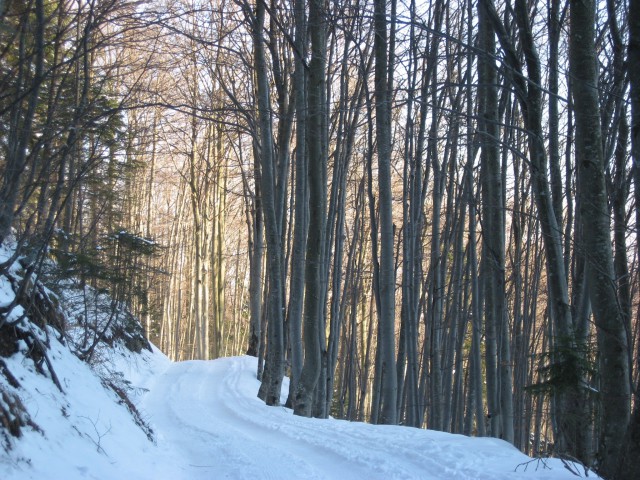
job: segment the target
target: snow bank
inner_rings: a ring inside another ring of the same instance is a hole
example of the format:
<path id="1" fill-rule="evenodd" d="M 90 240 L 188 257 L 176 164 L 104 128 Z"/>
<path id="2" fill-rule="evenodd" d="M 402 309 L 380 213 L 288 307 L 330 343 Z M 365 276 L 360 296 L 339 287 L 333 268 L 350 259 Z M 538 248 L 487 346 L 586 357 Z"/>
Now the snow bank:
<path id="1" fill-rule="evenodd" d="M 101 380 L 88 365 L 77 358 L 51 334 L 51 346 L 49 355 L 64 392 L 59 391 L 50 378 L 37 372 L 34 362 L 21 351 L 5 360 L 9 369 L 20 383 L 19 395 L 33 422 L 40 428 L 41 432 L 28 427 L 23 429 L 22 437 L 13 441 L 13 447 L 8 451 L 0 452 L 0 479 L 73 479 L 77 478 L 100 479 L 122 478 L 123 472 L 129 472 L 132 478 L 152 478 L 144 475 L 144 457 L 153 456 L 155 447 L 146 434 L 134 421 L 131 414 L 116 393 L 104 386 Z"/>

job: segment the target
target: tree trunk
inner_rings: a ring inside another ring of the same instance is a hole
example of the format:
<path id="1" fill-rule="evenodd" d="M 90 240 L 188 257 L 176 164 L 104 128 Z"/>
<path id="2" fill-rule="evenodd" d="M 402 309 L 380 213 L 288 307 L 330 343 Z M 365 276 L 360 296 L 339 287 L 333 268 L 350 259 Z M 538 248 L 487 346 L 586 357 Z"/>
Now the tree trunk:
<path id="1" fill-rule="evenodd" d="M 295 69 L 294 76 L 296 111 L 296 133 L 294 211 L 294 233 L 291 264 L 291 283 L 289 299 L 288 319 L 291 354 L 291 372 L 289 396 L 287 403 L 293 406 L 303 365 L 302 319 L 304 292 L 304 270 L 308 223 L 308 202 L 307 141 L 307 73 L 303 62 L 306 57 L 307 35 L 305 5 L 305 0 L 296 0 L 294 4 L 295 12 L 295 44 L 298 52 L 295 56 Z"/>
<path id="2" fill-rule="evenodd" d="M 309 19 L 311 38 L 311 58 L 309 66 L 308 99 L 308 129 L 307 133 L 309 161 L 308 183 L 309 187 L 309 224 L 305 268 L 304 342 L 304 363 L 294 404 L 294 414 L 311 416 L 313 412 L 313 402 L 315 390 L 321 371 L 321 334 L 323 305 L 322 301 L 324 297 L 321 282 L 322 265 L 326 217 L 326 183 L 325 179 L 327 146 L 323 145 L 325 118 L 325 61 L 326 49 L 325 28 L 322 16 L 322 0 L 309 0 Z"/>
<path id="3" fill-rule="evenodd" d="M 629 5 L 628 21 L 629 29 L 628 64 L 630 84 L 631 110 L 631 152 L 633 161 L 634 191 L 636 206 L 636 233 L 640 225 L 640 178 L 640 46 L 640 0 L 630 0 Z M 640 386 L 636 386 L 634 409 L 633 414 L 622 445 L 618 470 L 615 477 L 616 480 L 623 480 L 635 478 L 640 478 L 640 434 Z M 637 345 L 636 361 L 640 360 L 640 341 Z"/>
<path id="4" fill-rule="evenodd" d="M 380 277 L 379 281 L 380 301 L 378 347 L 380 351 L 380 361 L 377 366 L 381 369 L 381 411 L 379 423 L 390 424 L 397 424 L 397 373 L 395 365 L 395 273 L 394 250 L 394 230 L 392 210 L 391 173 L 391 78 L 391 63 L 388 58 L 387 12 L 385 0 L 374 0 L 374 25 L 375 77 L 376 129 L 378 164 L 378 174 L 380 229 Z"/>
<path id="5" fill-rule="evenodd" d="M 6 239 L 14 225 L 14 217 L 22 175 L 26 167 L 27 155 L 32 134 L 32 129 L 40 94 L 43 77 L 45 53 L 44 37 L 46 24 L 44 4 L 43 0 L 35 0 L 35 12 L 36 23 L 34 32 L 24 30 L 19 33 L 20 42 L 19 53 L 21 57 L 16 80 L 21 97 L 25 99 L 15 100 L 11 108 L 11 117 L 7 142 L 7 154 L 0 187 L 0 245 Z M 25 52 L 26 37 L 33 34 L 35 38 L 34 45 L 33 60 L 29 62 L 29 52 Z M 22 106 L 25 101 L 27 106 Z"/>
<path id="6" fill-rule="evenodd" d="M 280 224 L 277 219 L 276 183 L 270 100 L 269 99 L 269 83 L 264 48 L 264 35 L 265 5 L 264 0 L 257 0 L 256 16 L 253 28 L 256 85 L 260 144 L 261 174 L 261 187 L 266 235 L 268 274 L 267 310 L 268 314 L 266 357 L 262 379 L 258 395 L 268 405 L 279 405 L 282 381 L 284 376 L 284 330 L 282 256 Z"/>
<path id="7" fill-rule="evenodd" d="M 259 160 L 257 149 L 254 149 L 254 167 L 255 191 L 253 197 L 253 206 L 247 206 L 247 210 L 251 209 L 252 214 L 246 213 L 250 218 L 248 227 L 249 243 L 249 260 L 250 264 L 249 293 L 249 307 L 250 311 L 249 340 L 246 354 L 252 356 L 258 356 L 260 349 L 261 329 L 262 307 L 262 294 L 263 286 L 262 277 L 263 255 L 263 223 L 261 193 L 260 188 L 261 178 Z"/>
<path id="8" fill-rule="evenodd" d="M 597 329 L 600 358 L 600 366 L 602 409 L 602 435 L 599 453 L 601 464 L 601 472 L 605 477 L 613 475 L 618 464 L 621 441 L 629 423 L 630 389 L 628 340 L 624 325 L 624 319 L 617 300 L 610 232 L 608 201 L 605 182 L 599 102 L 597 85 L 598 81 L 595 42 L 595 0 L 571 0 L 570 11 L 569 64 L 576 125 L 576 158 L 580 195 L 580 213 L 582 221 L 584 247 L 587 258 L 587 273 L 589 281 L 589 292 Z"/>
<path id="9" fill-rule="evenodd" d="M 510 339 L 505 309 L 505 279 L 504 200 L 502 194 L 502 174 L 498 146 L 499 131 L 498 124 L 497 74 L 492 60 L 495 55 L 495 42 L 494 33 L 484 8 L 479 8 L 479 30 L 478 35 L 480 48 L 486 53 L 479 57 L 478 122 L 481 144 L 481 168 L 483 235 L 482 273 L 484 277 L 484 315 L 486 328 L 487 396 L 492 436 L 499 437 L 513 443 L 513 410 L 511 398 L 511 369 L 508 345 Z M 506 349 L 504 356 L 498 350 Z"/>

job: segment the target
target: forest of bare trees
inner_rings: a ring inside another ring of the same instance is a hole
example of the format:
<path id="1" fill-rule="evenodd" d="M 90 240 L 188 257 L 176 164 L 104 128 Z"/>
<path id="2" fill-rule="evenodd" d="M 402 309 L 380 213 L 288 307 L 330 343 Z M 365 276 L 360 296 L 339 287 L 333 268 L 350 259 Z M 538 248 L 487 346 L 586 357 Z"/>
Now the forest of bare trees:
<path id="1" fill-rule="evenodd" d="M 0 0 L 0 241 L 15 241 L 28 279 L 46 274 L 52 282 L 70 278 L 108 292 L 138 315 L 150 340 L 175 361 L 247 354 L 259 357 L 260 399 L 278 406 L 284 376 L 291 378 L 288 405 L 299 415 L 401 425 L 504 439 L 530 455 L 577 459 L 608 479 L 640 478 L 640 299 L 638 230 L 640 193 L 640 0 L 429 0 L 341 0 Z M 11 325 L 13 304 L 0 306 L 0 333 Z"/>

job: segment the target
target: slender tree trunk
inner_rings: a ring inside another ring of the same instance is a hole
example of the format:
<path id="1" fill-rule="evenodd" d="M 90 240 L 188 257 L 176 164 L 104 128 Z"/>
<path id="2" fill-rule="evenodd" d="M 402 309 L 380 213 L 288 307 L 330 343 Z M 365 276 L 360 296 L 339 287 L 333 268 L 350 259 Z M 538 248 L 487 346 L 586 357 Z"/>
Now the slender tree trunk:
<path id="1" fill-rule="evenodd" d="M 304 270 L 308 223 L 308 196 L 307 143 L 306 139 L 307 131 L 307 75 L 303 61 L 306 57 L 307 45 L 307 23 L 305 9 L 306 2 L 302 0 L 296 0 L 294 4 L 295 12 L 295 45 L 297 50 L 294 75 L 296 111 L 295 191 L 294 232 L 291 266 L 291 283 L 289 299 L 288 318 L 291 352 L 290 400 L 287 401 L 293 406 L 300 376 L 303 366 L 302 319 L 304 292 Z"/>
<path id="2" fill-rule="evenodd" d="M 487 396 L 492 437 L 502 436 L 502 410 L 499 398 L 498 347 L 500 343 L 499 333 L 504 313 L 504 229 L 502 223 L 502 179 L 497 141 L 499 134 L 498 125 L 497 74 L 492 64 L 495 53 L 495 38 L 485 8 L 478 8 L 478 33 L 479 45 L 483 53 L 478 60 L 478 99 L 478 125 L 481 143 L 481 174 L 483 231 L 482 268 L 484 291 L 484 311 L 486 342 Z"/>
<path id="3" fill-rule="evenodd" d="M 258 111 L 261 169 L 261 190 L 263 197 L 263 210 L 265 223 L 267 250 L 268 280 L 267 308 L 268 314 L 267 339 L 267 349 L 263 375 L 258 395 L 268 405 L 279 405 L 282 381 L 284 376 L 284 332 L 283 291 L 281 233 L 281 222 L 278 222 L 278 206 L 276 195 L 276 173 L 272 132 L 271 109 L 269 98 L 269 83 L 265 56 L 263 31 L 266 11 L 264 0 L 257 0 L 255 21 L 253 27 L 255 71 Z"/>
<path id="4" fill-rule="evenodd" d="M 378 176 L 380 224 L 380 277 L 379 281 L 380 301 L 378 348 L 380 352 L 380 361 L 377 366 L 381 369 L 381 413 L 378 423 L 389 424 L 397 424 L 397 373 L 395 365 L 395 273 L 394 250 L 394 230 L 392 210 L 391 173 L 391 116 L 392 70 L 388 52 L 389 46 L 387 28 L 388 22 L 385 0 L 374 0 L 374 26 L 375 76 L 376 128 L 378 163 Z"/>
<path id="5" fill-rule="evenodd" d="M 20 93 L 24 94 L 25 100 L 17 100 L 12 108 L 7 145 L 8 150 L 0 187 L 0 244 L 7 238 L 14 223 L 21 177 L 26 167 L 27 155 L 32 134 L 33 123 L 38 105 L 43 77 L 45 54 L 44 42 L 46 22 L 44 4 L 44 0 L 35 0 L 35 6 L 34 10 L 36 21 L 34 34 L 34 53 L 32 62 L 27 60 L 27 53 L 25 49 L 26 37 L 32 33 L 22 30 L 19 34 L 19 46 L 20 64 L 18 70 L 16 82 Z M 22 106 L 25 101 L 27 106 Z"/>
<path id="6" fill-rule="evenodd" d="M 249 233 L 249 260 L 250 264 L 249 283 L 249 305 L 250 313 L 249 340 L 246 354 L 257 357 L 260 350 L 262 307 L 262 298 L 263 284 L 262 277 L 263 255 L 263 223 L 261 193 L 260 187 L 261 181 L 260 167 L 257 152 L 255 150 L 254 159 L 254 167 L 255 191 L 253 197 L 253 205 L 246 208 L 252 212 L 247 212 L 250 224 L 248 225 Z M 246 185 L 245 188 L 248 194 L 248 188 Z"/>
<path id="7" fill-rule="evenodd" d="M 602 406 L 602 436 L 599 451 L 602 473 L 606 476 L 612 476 L 618 464 L 621 441 L 629 423 L 630 405 L 629 358 L 628 342 L 623 316 L 618 304 L 613 266 L 607 193 L 605 184 L 599 102 L 597 85 L 598 81 L 595 44 L 595 0 L 572 0 L 570 7 L 569 59 L 576 124 L 576 160 L 581 196 L 580 204 L 591 302 L 598 335 L 598 345 L 601 357 L 600 367 Z"/>
<path id="8" fill-rule="evenodd" d="M 558 95 L 559 89 L 559 45 L 561 29 L 560 20 L 560 0 L 551 0 L 549 11 L 549 133 L 549 154 L 550 176 L 550 186 L 553 199 L 553 204 L 554 212 L 559 228 L 562 228 L 562 224 L 563 216 L 562 212 L 563 204 L 562 180 L 560 164 L 559 119 L 559 108 L 558 110 L 559 99 Z"/>
<path id="9" fill-rule="evenodd" d="M 636 233 L 640 227 L 640 180 L 640 47 L 640 0 L 630 0 L 628 13 L 629 41 L 627 62 L 629 71 L 631 106 L 631 153 L 633 161 L 634 192 L 636 204 Z M 633 414 L 622 444 L 618 469 L 614 478 L 618 480 L 624 480 L 634 478 L 640 478 L 640 439 L 640 385 L 636 385 Z M 640 360 L 640 342 L 636 339 L 637 344 L 636 361 Z"/>
<path id="10" fill-rule="evenodd" d="M 325 119 L 325 65 L 326 45 L 324 21 L 322 17 L 323 0 L 310 0 L 309 9 L 309 22 L 311 37 L 311 58 L 309 66 L 308 101 L 308 133 L 309 173 L 308 177 L 309 189 L 309 225 L 305 269 L 304 341 L 304 361 L 294 405 L 294 414 L 309 416 L 313 413 L 313 396 L 320 374 L 322 358 L 321 353 L 321 334 L 323 305 L 321 301 L 324 297 L 321 282 L 323 251 L 326 228 L 326 185 L 325 179 L 327 146 L 323 144 Z"/>

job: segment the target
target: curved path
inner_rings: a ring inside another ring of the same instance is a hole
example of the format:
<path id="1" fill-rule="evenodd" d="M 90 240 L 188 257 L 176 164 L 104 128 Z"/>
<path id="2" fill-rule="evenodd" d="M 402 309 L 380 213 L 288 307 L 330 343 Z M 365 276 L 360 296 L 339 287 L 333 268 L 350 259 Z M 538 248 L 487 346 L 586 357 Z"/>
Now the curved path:
<path id="1" fill-rule="evenodd" d="M 140 408 L 156 432 L 158 447 L 165 455 L 165 460 L 172 459 L 171 477 L 191 480 L 208 479 L 381 479 L 504 479 L 525 478 L 548 479 L 575 478 L 557 462 L 552 470 L 537 462 L 524 466 L 530 459 L 502 441 L 491 439 L 479 439 L 402 427 L 378 426 L 334 420 L 320 420 L 297 417 L 284 407 L 266 407 L 256 396 L 259 384 L 255 377 L 256 359 L 249 357 L 234 357 L 205 362 L 199 361 L 171 363 L 164 372 L 151 378 L 146 386 L 150 390 L 140 402 Z"/>

